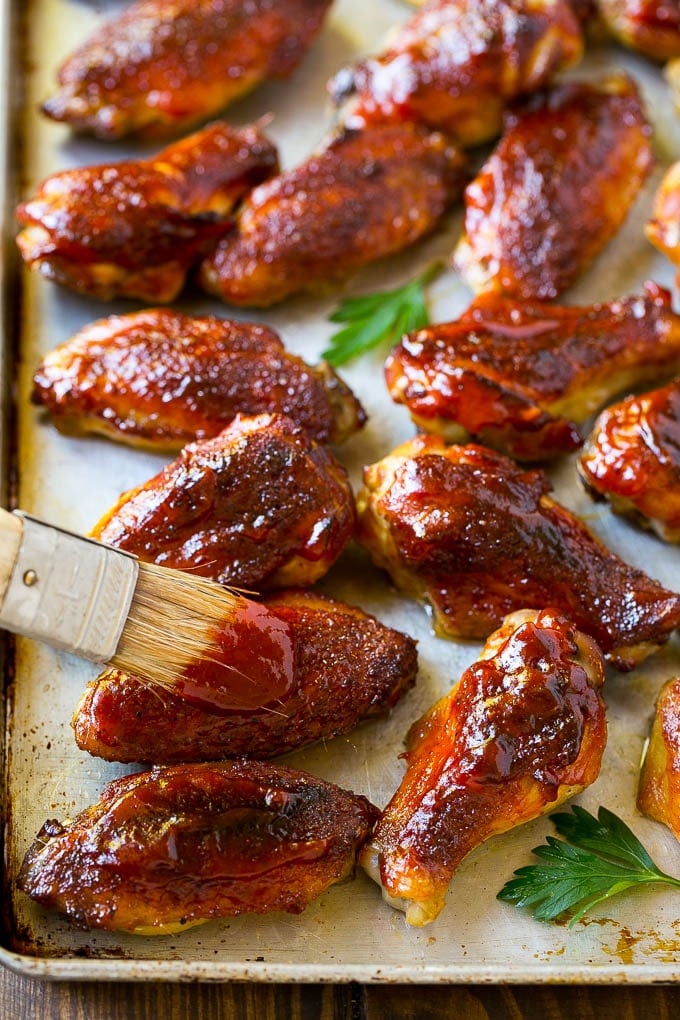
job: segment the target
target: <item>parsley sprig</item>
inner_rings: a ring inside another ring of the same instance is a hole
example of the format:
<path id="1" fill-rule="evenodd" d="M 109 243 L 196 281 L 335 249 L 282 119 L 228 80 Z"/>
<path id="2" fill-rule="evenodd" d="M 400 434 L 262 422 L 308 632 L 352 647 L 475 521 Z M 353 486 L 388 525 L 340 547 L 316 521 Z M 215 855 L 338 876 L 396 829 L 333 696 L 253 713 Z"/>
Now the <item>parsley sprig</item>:
<path id="1" fill-rule="evenodd" d="M 336 367 L 384 342 L 396 343 L 404 334 L 429 324 L 430 320 L 425 297 L 425 288 L 443 268 L 442 262 L 435 262 L 424 273 L 398 288 L 345 299 L 329 317 L 329 321 L 348 324 L 330 337 L 330 345 L 321 356 L 332 365 Z"/>
<path id="2" fill-rule="evenodd" d="M 548 836 L 545 845 L 534 848 L 532 852 L 547 863 L 523 867 L 514 872 L 517 877 L 507 882 L 498 895 L 498 899 L 529 908 L 538 920 L 553 921 L 571 912 L 570 927 L 598 904 L 628 889 L 649 883 L 662 883 L 680 889 L 680 880 L 661 871 L 629 827 L 611 811 L 600 806 L 597 818 L 580 806 L 572 806 L 572 813 L 558 813 L 550 816 L 559 835 L 564 836 L 564 841 Z"/>

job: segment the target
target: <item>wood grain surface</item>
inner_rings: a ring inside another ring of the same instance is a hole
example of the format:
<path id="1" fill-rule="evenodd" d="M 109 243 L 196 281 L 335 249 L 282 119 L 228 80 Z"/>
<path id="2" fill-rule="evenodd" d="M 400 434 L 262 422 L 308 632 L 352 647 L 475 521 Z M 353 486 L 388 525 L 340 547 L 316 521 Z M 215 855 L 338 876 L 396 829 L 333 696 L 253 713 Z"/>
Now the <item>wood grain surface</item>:
<path id="1" fill-rule="evenodd" d="M 218 985 L 67 983 L 42 982 L 22 977 L 0 967 L 0 1020 L 141 1020 L 332 1020 L 488 1020 L 629 1020 L 673 1020 L 680 1015 L 680 987 L 662 986 L 639 987 L 507 986 L 445 986 L 275 985 L 229 984 Z"/>

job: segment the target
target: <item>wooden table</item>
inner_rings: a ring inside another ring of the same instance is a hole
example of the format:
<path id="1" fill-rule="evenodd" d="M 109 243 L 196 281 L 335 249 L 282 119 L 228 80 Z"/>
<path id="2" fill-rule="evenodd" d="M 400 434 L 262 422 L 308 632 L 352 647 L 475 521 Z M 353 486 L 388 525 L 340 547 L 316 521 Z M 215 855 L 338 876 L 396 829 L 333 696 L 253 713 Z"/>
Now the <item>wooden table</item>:
<path id="1" fill-rule="evenodd" d="M 257 985 L 249 984 L 193 985 L 165 984 L 47 983 L 20 977 L 0 967 L 0 1020 L 186 1020 L 382 1020 L 548 1020 L 673 1020 L 680 1015 L 680 986 L 619 987 L 519 986 L 463 986 Z"/>

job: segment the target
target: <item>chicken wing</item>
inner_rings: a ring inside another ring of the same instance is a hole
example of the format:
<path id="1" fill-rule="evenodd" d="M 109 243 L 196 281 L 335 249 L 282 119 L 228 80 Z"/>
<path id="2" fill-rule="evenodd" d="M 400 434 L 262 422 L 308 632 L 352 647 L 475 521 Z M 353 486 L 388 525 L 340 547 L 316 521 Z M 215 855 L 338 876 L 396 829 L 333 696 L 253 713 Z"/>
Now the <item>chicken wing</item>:
<path id="1" fill-rule="evenodd" d="M 353 96 L 353 105 L 346 118 L 351 125 L 356 118 L 366 123 L 412 121 L 444 132 L 463 147 L 476 146 L 493 138 L 501 131 L 503 111 L 509 102 L 548 83 L 558 72 L 576 63 L 582 55 L 583 42 L 579 24 L 567 0 L 430 0 L 397 31 L 385 52 L 343 69 L 329 83 L 330 94 L 338 105 Z"/>
<path id="2" fill-rule="evenodd" d="M 264 760 L 350 731 L 364 718 L 386 713 L 414 683 L 417 669 L 416 644 L 411 637 L 385 626 L 359 609 L 308 591 L 292 590 L 267 597 L 264 604 L 287 624 L 295 645 L 294 688 L 272 711 L 211 714 L 170 693 L 160 696 L 137 678 L 110 668 L 87 687 L 72 720 L 77 745 L 84 751 L 107 760 L 161 764 L 219 759 L 243 755 Z"/>
<path id="3" fill-rule="evenodd" d="M 60 430 L 68 434 L 98 433 L 138 446 L 175 452 L 192 440 L 214 438 L 239 414 L 284 413 L 319 443 L 341 443 L 365 423 L 365 412 L 350 390 L 325 361 L 314 367 L 286 351 L 278 334 L 265 325 L 220 319 L 214 316 L 194 317 L 170 309 L 153 309 L 98 320 L 46 355 L 34 375 L 33 401 L 46 407 Z"/>
<path id="4" fill-rule="evenodd" d="M 508 118 L 506 131 L 492 154 L 466 190 L 464 233 L 453 255 L 453 264 L 475 292 L 493 290 L 521 300 L 554 300 L 572 284 L 619 229 L 653 164 L 649 127 L 636 85 L 625 75 L 616 75 L 597 85 L 570 82 L 529 100 L 524 110 Z"/>
<path id="5" fill-rule="evenodd" d="M 680 839 L 680 678 L 672 678 L 662 689 L 658 697 L 648 745 L 642 766 L 638 790 L 637 805 L 640 811 L 647 816 L 668 826 L 678 839 Z"/>
<path id="6" fill-rule="evenodd" d="M 320 150 L 296 168 L 255 189 L 240 209 L 237 232 L 223 239 L 201 265 L 199 278 L 203 287 L 232 305 L 265 306 L 274 304 L 297 292 L 319 289 L 344 279 L 377 258 L 396 253 L 433 230 L 450 204 L 461 196 L 464 183 L 464 162 L 458 150 L 441 135 L 432 134 L 411 124 L 389 124 L 363 128 L 343 129 L 331 136 Z"/>
<path id="7" fill-rule="evenodd" d="M 572 451 L 583 443 L 578 426 L 607 401 L 629 387 L 680 370 L 680 317 L 672 311 L 670 292 L 648 282 L 643 295 L 587 307 L 559 306 L 536 302 L 518 302 L 490 292 L 479 297 L 457 321 L 427 327 L 405 336 L 388 357 L 385 368 L 386 383 L 393 400 L 406 405 L 415 423 L 424 431 L 443 434 L 448 441 L 463 441 L 470 437 L 521 460 L 542 460 Z"/>
<path id="8" fill-rule="evenodd" d="M 618 669 L 630 669 L 663 644 L 680 624 L 680 595 L 668 590 L 606 549 L 575 516 L 549 497 L 550 484 L 543 472 L 524 470 L 502 455 L 475 445 L 447 447 L 439 436 L 418 436 L 365 470 L 365 487 L 358 497 L 359 537 L 378 565 L 388 571 L 397 587 L 431 603 L 437 629 L 442 635 L 470 639 L 486 638 L 508 613 L 523 608 L 555 607 L 596 640 L 609 662 Z"/>
<path id="9" fill-rule="evenodd" d="M 223 584 L 255 590 L 292 585 L 309 586 L 328 570 L 352 535 L 355 521 L 354 501 L 346 472 L 328 449 L 313 442 L 284 415 L 262 415 L 249 418 L 239 416 L 216 438 L 187 445 L 177 459 L 144 484 L 123 494 L 117 503 L 91 531 L 94 538 L 137 555 L 141 560 L 205 575 Z"/>
<path id="10" fill-rule="evenodd" d="M 107 140 L 135 132 L 148 137 L 177 132 L 213 115 L 269 78 L 285 78 L 293 72 L 321 28 L 331 0 L 192 0 L 135 0 L 116 18 L 104 24 L 62 64 L 58 72 L 59 90 L 41 106 L 46 116 Z"/>
<path id="11" fill-rule="evenodd" d="M 664 62 L 680 56 L 680 5 L 677 0 L 597 0 L 598 13 L 609 33 L 625 46 L 657 61 Z"/>
<path id="12" fill-rule="evenodd" d="M 680 161 L 676 161 L 665 173 L 654 197 L 652 215 L 645 227 L 646 236 L 655 247 L 667 256 L 676 267 L 680 268 Z"/>
<path id="13" fill-rule="evenodd" d="M 216 123 L 149 158 L 71 169 L 52 175 L 41 184 L 35 196 L 18 207 L 17 218 L 23 227 L 16 240 L 24 262 L 43 276 L 80 293 L 104 300 L 123 297 L 162 303 L 174 300 L 184 284 L 188 271 L 233 227 L 232 210 L 248 191 L 278 170 L 276 149 L 257 127 L 234 129 L 223 123 Z"/>
<path id="14" fill-rule="evenodd" d="M 420 927 L 434 920 L 444 907 L 447 887 L 464 857 L 487 839 L 522 824 L 553 808 L 591 784 L 598 776 L 606 740 L 605 706 L 599 694 L 604 678 L 603 660 L 595 643 L 555 610 L 514 612 L 488 640 L 478 661 L 465 671 L 456 687 L 415 723 L 409 734 L 406 772 L 400 786 L 382 814 L 370 843 L 363 849 L 360 861 L 381 884 L 393 905 L 406 909 L 406 922 Z"/>
<path id="15" fill-rule="evenodd" d="M 637 396 L 632 396 L 606 409 L 598 418 L 578 463 L 579 473 L 588 491 L 596 497 L 606 498 L 616 512 L 632 516 L 636 521 L 649 527 L 667 542 L 680 543 L 680 379 L 675 379 L 670 384 Z"/>
<path id="16" fill-rule="evenodd" d="M 285 911 L 299 913 L 331 885 L 353 875 L 357 851 L 369 836 L 378 811 L 363 797 L 294 769 L 251 761 L 156 768 L 117 779 L 105 786 L 100 799 L 70 822 L 47 821 L 27 853 L 18 879 L 19 887 L 41 905 L 64 914 L 77 926 L 146 935 L 174 934 L 211 919 L 251 912 Z"/>

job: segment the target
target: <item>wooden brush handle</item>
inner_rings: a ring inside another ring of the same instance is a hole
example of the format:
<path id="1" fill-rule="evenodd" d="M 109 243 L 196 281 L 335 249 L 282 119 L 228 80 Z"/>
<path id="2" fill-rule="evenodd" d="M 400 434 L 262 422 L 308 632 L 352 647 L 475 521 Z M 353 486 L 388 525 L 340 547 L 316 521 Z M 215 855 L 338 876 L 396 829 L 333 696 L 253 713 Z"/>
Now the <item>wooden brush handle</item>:
<path id="1" fill-rule="evenodd" d="M 139 567 L 135 558 L 121 551 L 46 524 L 19 512 L 11 514 L 0 509 L 0 627 L 38 640 L 96 662 L 108 662 L 114 656 L 128 616 L 137 581 Z"/>

